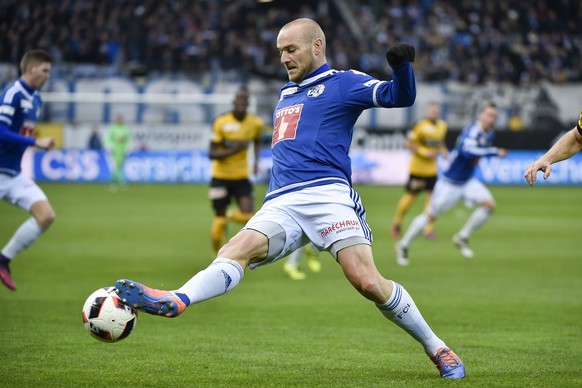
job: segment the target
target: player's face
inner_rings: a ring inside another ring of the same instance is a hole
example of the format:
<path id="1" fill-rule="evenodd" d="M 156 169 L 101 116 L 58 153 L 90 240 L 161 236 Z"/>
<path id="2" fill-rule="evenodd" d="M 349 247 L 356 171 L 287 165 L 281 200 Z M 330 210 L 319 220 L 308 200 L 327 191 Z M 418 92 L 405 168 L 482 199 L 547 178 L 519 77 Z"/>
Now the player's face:
<path id="1" fill-rule="evenodd" d="M 304 40 L 299 26 L 294 26 L 281 30 L 277 39 L 277 45 L 280 55 L 280 61 L 286 68 L 289 80 L 296 83 L 302 82 L 311 72 L 315 70 L 315 57 L 312 50 L 312 45 Z"/>
<path id="2" fill-rule="evenodd" d="M 480 117 L 480 123 L 483 129 L 487 131 L 492 128 L 497 118 L 497 108 L 493 107 L 487 107 L 481 112 Z"/>
<path id="3" fill-rule="evenodd" d="M 49 78 L 50 76 L 51 64 L 46 62 L 36 65 L 31 65 L 29 68 L 30 76 L 29 80 L 31 81 L 29 86 L 35 89 L 41 89 Z"/>
<path id="4" fill-rule="evenodd" d="M 427 109 L 427 118 L 431 120 L 436 120 L 439 118 L 440 114 L 440 108 L 438 105 L 434 104 L 430 104 Z"/>
<path id="5" fill-rule="evenodd" d="M 247 109 L 249 102 L 249 97 L 247 93 L 243 92 L 239 92 L 235 95 L 234 102 L 233 100 L 234 111 L 238 113 L 245 113 Z"/>

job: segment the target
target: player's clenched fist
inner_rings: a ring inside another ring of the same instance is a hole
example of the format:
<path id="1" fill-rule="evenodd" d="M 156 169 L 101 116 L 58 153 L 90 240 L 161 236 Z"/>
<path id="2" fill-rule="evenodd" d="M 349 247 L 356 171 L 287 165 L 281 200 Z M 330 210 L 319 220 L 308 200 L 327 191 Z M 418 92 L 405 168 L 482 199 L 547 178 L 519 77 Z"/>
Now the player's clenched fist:
<path id="1" fill-rule="evenodd" d="M 392 66 L 397 66 L 401 64 L 405 61 L 414 62 L 415 56 L 415 50 L 413 46 L 406 44 L 398 44 L 391 47 L 386 51 L 386 56 L 388 63 Z"/>

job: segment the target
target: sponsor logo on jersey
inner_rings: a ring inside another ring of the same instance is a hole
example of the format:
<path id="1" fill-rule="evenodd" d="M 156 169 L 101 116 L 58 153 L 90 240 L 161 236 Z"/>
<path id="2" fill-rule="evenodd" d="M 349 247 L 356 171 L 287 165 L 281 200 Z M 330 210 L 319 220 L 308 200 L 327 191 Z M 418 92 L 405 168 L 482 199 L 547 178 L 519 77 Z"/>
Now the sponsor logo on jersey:
<path id="1" fill-rule="evenodd" d="M 25 112 L 29 112 L 27 111 L 33 108 L 33 106 L 32 101 L 26 100 L 22 99 L 24 100 L 21 100 L 21 107 Z"/>
<path id="2" fill-rule="evenodd" d="M 284 97 L 288 95 L 294 94 L 297 92 L 298 88 L 296 87 L 291 87 L 293 88 L 288 88 L 282 91 L 281 94 L 280 99 L 279 101 L 283 100 Z"/>
<path id="3" fill-rule="evenodd" d="M 321 84 L 315 86 L 310 88 L 307 94 L 307 96 L 311 98 L 313 97 L 317 97 L 323 93 L 325 89 L 325 85 Z"/>
<path id="4" fill-rule="evenodd" d="M 300 121 L 303 104 L 299 104 L 279 109 L 275 113 L 275 119 L 273 136 L 272 141 L 272 146 L 273 146 L 280 141 L 295 139 L 299 121 Z"/>
<path id="5" fill-rule="evenodd" d="M 347 231 L 360 229 L 360 222 L 356 218 L 352 220 L 346 220 L 334 222 L 325 228 L 320 232 L 321 237 L 324 238 L 329 235 L 333 233 L 338 234 Z"/>
<path id="6" fill-rule="evenodd" d="M 224 132 L 235 132 L 239 130 L 241 126 L 239 123 L 228 123 L 222 126 L 224 127 L 222 128 Z"/>
<path id="7" fill-rule="evenodd" d="M 20 130 L 20 135 L 28 137 L 32 137 L 36 135 L 35 129 L 35 125 L 36 123 L 34 121 L 26 120 L 23 124 Z"/>

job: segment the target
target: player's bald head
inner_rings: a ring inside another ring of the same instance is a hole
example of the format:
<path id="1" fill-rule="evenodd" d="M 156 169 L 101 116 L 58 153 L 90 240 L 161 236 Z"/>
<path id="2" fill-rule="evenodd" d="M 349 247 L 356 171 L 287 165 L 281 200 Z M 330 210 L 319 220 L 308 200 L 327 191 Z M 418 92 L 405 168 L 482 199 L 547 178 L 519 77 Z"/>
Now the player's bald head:
<path id="1" fill-rule="evenodd" d="M 299 83 L 309 74 L 326 63 L 325 44 L 325 36 L 320 26 L 315 21 L 305 18 L 301 18 L 288 23 L 281 28 L 277 37 L 277 47 L 281 56 L 280 61 L 286 67 L 290 81 Z"/>
<path id="2" fill-rule="evenodd" d="M 323 49 L 325 51 L 326 42 L 325 35 L 319 24 L 313 20 L 308 18 L 299 18 L 288 23 L 281 28 L 280 33 L 292 31 L 294 35 L 308 44 L 312 44 L 315 40 L 320 39 L 322 43 Z"/>

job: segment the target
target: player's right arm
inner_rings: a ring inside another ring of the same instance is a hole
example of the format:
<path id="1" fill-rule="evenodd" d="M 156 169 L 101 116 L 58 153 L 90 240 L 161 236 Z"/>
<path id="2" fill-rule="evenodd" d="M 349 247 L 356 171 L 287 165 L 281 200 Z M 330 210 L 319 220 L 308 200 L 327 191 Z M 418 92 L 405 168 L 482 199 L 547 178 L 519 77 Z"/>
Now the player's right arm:
<path id="1" fill-rule="evenodd" d="M 231 141 L 227 142 L 223 142 L 219 143 L 213 142 L 210 143 L 209 152 L 209 159 L 223 159 L 227 157 L 235 154 L 247 148 L 249 143 L 245 141 Z"/>
<path id="2" fill-rule="evenodd" d="M 582 150 L 582 113 L 581 111 L 580 119 L 576 127 L 573 128 L 563 136 L 543 155 L 537 160 L 528 166 L 525 172 L 525 179 L 532 187 L 536 180 L 536 175 L 538 171 L 544 172 L 543 177 L 546 180 L 550 175 L 552 170 L 551 166 L 552 164 L 569 158 L 581 150 Z"/>
<path id="3" fill-rule="evenodd" d="M 212 137 L 210 142 L 208 154 L 210 159 L 214 160 L 216 159 L 220 160 L 235 154 L 247 148 L 249 144 L 247 141 L 228 141 L 224 136 L 222 129 L 222 116 L 215 119 L 212 125 Z"/>
<path id="4" fill-rule="evenodd" d="M 21 106 L 21 99 L 16 95 L 10 100 L 4 100 L 3 104 L 0 107 L 0 143 L 6 143 L 15 145 L 34 146 L 40 148 L 49 149 L 55 146 L 55 140 L 51 137 L 45 137 L 37 138 L 25 135 L 26 133 L 30 134 L 34 131 L 21 131 L 21 133 L 14 132 L 10 127 L 11 125 L 12 127 L 15 114 L 19 114 L 16 107 Z"/>

